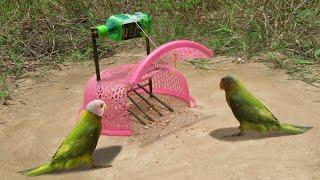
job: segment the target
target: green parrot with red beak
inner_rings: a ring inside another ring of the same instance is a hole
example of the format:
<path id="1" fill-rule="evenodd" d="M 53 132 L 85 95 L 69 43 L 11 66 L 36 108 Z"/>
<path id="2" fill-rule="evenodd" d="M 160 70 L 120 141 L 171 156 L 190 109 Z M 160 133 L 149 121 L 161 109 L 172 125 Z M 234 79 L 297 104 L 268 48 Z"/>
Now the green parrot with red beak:
<path id="1" fill-rule="evenodd" d="M 78 120 L 76 125 L 73 130 L 69 133 L 49 162 L 34 168 L 29 169 L 18 172 L 27 176 L 37 176 L 43 174 L 52 172 L 57 170 L 70 169 L 85 165 L 93 167 L 97 167 L 93 161 L 92 155 L 96 147 L 101 131 L 101 119 L 106 108 L 106 104 L 101 100 L 93 100 L 87 104 L 85 108 L 81 113 Z"/>
<path id="2" fill-rule="evenodd" d="M 263 133 L 274 131 L 281 132 L 289 134 L 300 134 L 306 132 L 313 127 L 298 126 L 284 123 L 280 123 L 278 119 L 267 109 L 263 103 L 262 103 L 249 92 L 241 81 L 232 76 L 226 76 L 221 79 L 220 84 L 220 88 L 225 91 L 226 100 L 234 115 L 237 120 L 238 120 L 240 124 L 239 128 L 240 132 L 232 136 L 239 136 L 244 135 L 244 132 L 250 130 L 257 131 Z"/>

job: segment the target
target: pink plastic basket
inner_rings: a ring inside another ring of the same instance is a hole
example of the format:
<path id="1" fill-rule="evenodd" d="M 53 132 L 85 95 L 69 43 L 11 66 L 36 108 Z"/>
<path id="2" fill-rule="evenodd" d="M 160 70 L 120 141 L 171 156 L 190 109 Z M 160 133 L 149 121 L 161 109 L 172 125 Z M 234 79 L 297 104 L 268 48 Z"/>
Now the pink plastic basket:
<path id="1" fill-rule="evenodd" d="M 127 112 L 128 107 L 127 92 L 138 84 L 142 84 L 152 78 L 153 89 L 152 87 L 153 93 L 165 94 L 177 97 L 188 103 L 191 108 L 196 106 L 194 99 L 190 96 L 187 82 L 182 73 L 174 69 L 173 63 L 184 60 L 209 58 L 213 56 L 213 53 L 206 47 L 198 43 L 187 40 L 177 40 L 165 44 L 157 48 L 141 60 L 134 64 L 127 64 L 106 69 L 101 72 L 101 81 L 96 81 L 96 74 L 90 78 L 85 87 L 84 92 L 83 103 L 79 110 L 80 112 L 91 100 L 100 98 L 106 103 L 108 107 L 102 119 L 102 134 L 107 135 L 124 136 L 128 136 L 132 134 L 131 125 L 131 121 Z"/>

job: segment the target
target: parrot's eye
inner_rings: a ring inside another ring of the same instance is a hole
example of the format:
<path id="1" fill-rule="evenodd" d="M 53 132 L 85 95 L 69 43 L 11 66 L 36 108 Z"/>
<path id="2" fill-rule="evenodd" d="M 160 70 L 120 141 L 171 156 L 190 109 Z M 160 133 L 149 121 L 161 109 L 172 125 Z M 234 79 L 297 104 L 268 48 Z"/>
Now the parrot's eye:
<path id="1" fill-rule="evenodd" d="M 103 104 L 100 104 L 100 108 L 103 108 Z"/>

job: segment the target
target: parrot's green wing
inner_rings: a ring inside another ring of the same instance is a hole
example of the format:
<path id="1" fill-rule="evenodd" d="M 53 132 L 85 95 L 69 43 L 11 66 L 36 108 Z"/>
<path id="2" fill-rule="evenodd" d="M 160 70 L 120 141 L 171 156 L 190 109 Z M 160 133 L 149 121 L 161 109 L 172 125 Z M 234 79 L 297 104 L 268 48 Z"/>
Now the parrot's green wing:
<path id="1" fill-rule="evenodd" d="M 277 118 L 257 99 L 254 97 L 248 92 L 239 92 L 230 96 L 229 103 L 230 106 L 235 116 L 240 122 L 242 121 L 246 121 L 251 123 L 255 123 L 260 124 L 258 123 L 269 124 L 279 124 L 279 122 Z"/>
<path id="2" fill-rule="evenodd" d="M 75 128 L 73 129 L 62 143 L 52 158 L 51 162 L 54 162 L 66 159 L 71 159 L 87 153 L 93 152 L 97 144 L 98 139 L 100 135 L 100 127 L 94 123 L 88 121 L 86 118 L 99 118 L 99 117 L 87 112 L 86 112 L 81 115 L 81 116 Z"/>

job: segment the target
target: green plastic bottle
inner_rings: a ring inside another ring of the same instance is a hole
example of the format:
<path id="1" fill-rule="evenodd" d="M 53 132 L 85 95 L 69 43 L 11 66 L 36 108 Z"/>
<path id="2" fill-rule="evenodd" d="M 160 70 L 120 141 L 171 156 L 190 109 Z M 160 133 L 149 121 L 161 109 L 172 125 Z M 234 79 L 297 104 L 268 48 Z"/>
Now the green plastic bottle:
<path id="1" fill-rule="evenodd" d="M 114 15 L 108 18 L 105 25 L 101 25 L 96 27 L 96 28 L 98 32 L 98 36 L 99 38 L 106 37 L 114 41 L 119 41 L 124 40 L 145 36 L 144 32 L 148 35 L 151 31 L 151 19 L 149 15 L 145 13 L 139 12 L 134 12 L 136 13 L 124 14 L 120 14 Z"/>

